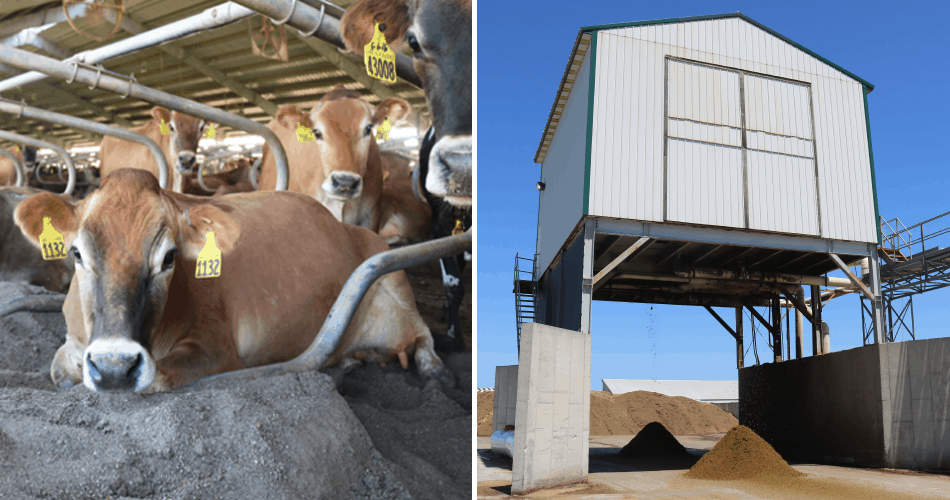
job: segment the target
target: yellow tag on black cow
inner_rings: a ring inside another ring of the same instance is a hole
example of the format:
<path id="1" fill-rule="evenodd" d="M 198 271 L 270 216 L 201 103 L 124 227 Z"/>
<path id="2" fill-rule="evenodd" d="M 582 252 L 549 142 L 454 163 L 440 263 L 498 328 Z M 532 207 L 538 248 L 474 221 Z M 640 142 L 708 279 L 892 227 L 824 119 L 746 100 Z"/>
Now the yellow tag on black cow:
<path id="1" fill-rule="evenodd" d="M 379 126 L 377 132 L 377 139 L 388 140 L 389 138 L 389 133 L 392 127 L 390 123 L 388 116 L 383 123 Z"/>
<path id="2" fill-rule="evenodd" d="M 304 143 L 308 142 L 315 141 L 315 137 L 312 130 L 308 128 L 303 126 L 298 122 L 298 126 L 296 130 L 296 134 L 299 142 Z"/>
<path id="3" fill-rule="evenodd" d="M 43 217 L 43 229 L 40 235 L 40 241 L 44 260 L 60 260 L 66 258 L 64 239 L 62 235 L 52 225 L 50 217 Z"/>
<path id="4" fill-rule="evenodd" d="M 160 133 L 163 135 L 168 135 L 170 134 L 170 130 L 168 125 L 164 122 L 164 119 L 162 119 L 160 125 Z"/>
<path id="5" fill-rule="evenodd" d="M 208 128 L 206 134 L 206 138 L 209 139 L 215 139 L 216 133 L 216 131 L 213 124 L 210 124 Z"/>
<path id="6" fill-rule="evenodd" d="M 213 232 L 208 232 L 206 243 L 202 250 L 198 254 L 196 265 L 196 278 L 204 278 L 219 277 L 221 274 L 221 252 L 217 247 L 215 241 L 215 237 Z"/>
<path id="7" fill-rule="evenodd" d="M 374 78 L 392 83 L 396 83 L 396 76 L 395 65 L 396 57 L 394 52 L 390 48 L 387 43 L 384 35 L 380 30 L 378 21 L 375 25 L 374 35 L 370 43 L 364 46 L 364 61 L 368 75 Z"/>

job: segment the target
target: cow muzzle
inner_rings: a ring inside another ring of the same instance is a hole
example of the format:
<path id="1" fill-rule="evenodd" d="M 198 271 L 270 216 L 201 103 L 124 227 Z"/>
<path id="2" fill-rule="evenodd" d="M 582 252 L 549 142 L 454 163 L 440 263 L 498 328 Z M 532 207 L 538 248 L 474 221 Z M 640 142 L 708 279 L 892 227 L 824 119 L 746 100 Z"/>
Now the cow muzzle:
<path id="1" fill-rule="evenodd" d="M 153 359 L 139 343 L 130 340 L 118 338 L 97 339 L 89 345 L 83 354 L 83 384 L 92 391 L 130 391 L 141 392 L 150 386 L 155 378 L 156 368 Z"/>
<path id="2" fill-rule="evenodd" d="M 188 151 L 179 153 L 178 158 L 176 163 L 176 167 L 180 173 L 185 174 L 190 173 L 193 169 L 196 163 L 196 154 L 193 152 L 186 152 Z"/>
<path id="3" fill-rule="evenodd" d="M 363 187 L 361 175 L 350 172 L 333 172 L 324 182 L 322 187 L 326 193 L 332 197 L 340 199 L 355 199 L 361 196 Z"/>
<path id="4" fill-rule="evenodd" d="M 441 138 L 432 149 L 429 158 L 429 168 L 425 183 L 426 190 L 433 195 L 443 198 L 454 206 L 465 207 L 471 206 L 472 202 L 472 136 L 450 136 Z"/>

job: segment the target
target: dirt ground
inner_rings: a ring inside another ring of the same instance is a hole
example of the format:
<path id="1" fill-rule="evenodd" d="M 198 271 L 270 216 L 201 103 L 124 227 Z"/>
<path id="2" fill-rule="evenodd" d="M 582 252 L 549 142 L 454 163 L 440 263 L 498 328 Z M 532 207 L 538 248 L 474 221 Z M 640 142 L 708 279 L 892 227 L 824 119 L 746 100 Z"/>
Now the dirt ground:
<path id="1" fill-rule="evenodd" d="M 672 433 L 682 435 L 725 432 L 739 423 L 735 417 L 713 405 L 696 401 L 685 397 L 672 397 L 653 392 L 639 391 L 616 395 L 602 391 L 591 391 L 590 414 L 590 435 L 596 436 L 636 434 L 645 426 L 651 422 L 659 422 Z M 477 394 L 477 436 L 490 436 L 492 425 L 492 408 L 494 397 L 493 391 Z"/>
<path id="2" fill-rule="evenodd" d="M 428 383 L 395 365 L 363 365 L 345 376 L 339 388 L 323 373 L 291 375 L 227 384 L 211 389 L 148 396 L 93 393 L 81 386 L 58 391 L 49 380 L 49 364 L 65 336 L 65 323 L 60 313 L 18 313 L 0 319 L 0 498 L 33 499 L 170 499 L 433 498 L 471 498 L 471 265 L 464 278 L 468 294 L 463 304 L 464 352 L 438 352 L 457 380 L 457 387 L 443 392 L 435 382 Z M 420 311 L 435 335 L 445 330 L 441 322 L 442 282 L 437 261 L 408 270 Z M 49 293 L 37 287 L 0 282 L 0 303 L 31 293 Z"/>
<path id="3" fill-rule="evenodd" d="M 589 483 L 543 489 L 522 497 L 511 497 L 511 458 L 490 452 L 489 437 L 479 437 L 477 445 L 477 498 L 495 500 L 514 498 L 573 500 L 655 499 L 659 500 L 690 499 L 741 500 L 767 499 L 784 500 L 826 499 L 831 500 L 914 500 L 950 498 L 950 475 L 880 469 L 866 469 L 792 462 L 790 466 L 804 476 L 775 478 L 770 476 L 733 480 L 705 480 L 685 477 L 685 473 L 725 437 L 724 433 L 674 437 L 693 455 L 685 458 L 657 457 L 622 457 L 619 452 L 634 436 L 628 435 L 590 437 Z"/>

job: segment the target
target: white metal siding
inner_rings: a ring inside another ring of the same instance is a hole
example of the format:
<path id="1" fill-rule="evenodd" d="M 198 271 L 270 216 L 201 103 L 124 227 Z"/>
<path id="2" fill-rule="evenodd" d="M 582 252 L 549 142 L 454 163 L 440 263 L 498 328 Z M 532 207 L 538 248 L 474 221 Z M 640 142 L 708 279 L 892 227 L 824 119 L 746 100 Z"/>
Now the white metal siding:
<path id="1" fill-rule="evenodd" d="M 798 140 L 803 117 L 799 113 L 801 93 L 793 93 L 785 100 L 793 109 L 763 108 L 763 118 L 773 130 L 755 129 L 774 134 L 748 133 L 748 143 L 771 145 L 765 150 L 816 158 L 821 212 L 820 236 L 849 241 L 876 242 L 876 224 L 861 84 L 840 71 L 763 30 L 739 18 L 730 18 L 611 29 L 598 32 L 597 67 L 594 103 L 593 149 L 589 209 L 591 215 L 650 221 L 663 221 L 663 150 L 665 57 L 670 56 L 803 82 L 810 86 L 814 121 L 814 142 Z M 784 222 L 764 230 L 798 233 Z M 728 174 L 711 178 L 716 182 L 734 182 Z M 707 185 L 707 191 L 724 190 L 727 186 Z M 799 234 L 812 234 L 805 223 Z M 791 171 L 801 173 L 804 169 L 794 166 Z M 783 209 L 776 205 L 770 209 L 777 213 Z M 715 86 L 704 91 L 715 93 Z"/>
<path id="2" fill-rule="evenodd" d="M 542 165 L 541 181 L 546 184 L 545 190 L 540 192 L 539 220 L 537 246 L 538 268 L 542 273 L 547 268 L 583 214 L 584 175 L 586 158 L 590 60 L 591 55 L 588 51 L 578 71 L 578 75 L 564 108 L 547 154 Z"/>
<path id="3" fill-rule="evenodd" d="M 667 170 L 667 220 L 717 226 L 744 227 L 744 219 L 739 74 L 733 71 L 671 59 L 668 63 L 667 92 L 668 119 Z"/>

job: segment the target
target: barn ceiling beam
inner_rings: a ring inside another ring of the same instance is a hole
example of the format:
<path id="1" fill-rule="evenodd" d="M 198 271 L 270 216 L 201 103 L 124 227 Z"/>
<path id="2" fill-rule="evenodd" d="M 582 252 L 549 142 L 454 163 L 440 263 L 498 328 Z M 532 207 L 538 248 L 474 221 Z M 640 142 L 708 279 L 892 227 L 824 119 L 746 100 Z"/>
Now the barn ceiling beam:
<path id="1" fill-rule="evenodd" d="M 90 111 L 96 115 L 104 117 L 111 122 L 124 127 L 130 128 L 134 127 L 132 122 L 113 113 L 100 106 L 90 102 L 67 91 L 51 84 L 41 82 L 36 84 L 41 88 L 45 88 L 49 92 L 61 99 Z"/>
<path id="2" fill-rule="evenodd" d="M 5 36 L 21 32 L 25 29 L 50 24 L 55 24 L 66 21 L 61 1 L 56 4 L 37 12 L 16 17 L 7 21 L 0 22 L 0 36 Z M 74 19 L 85 16 L 91 5 L 76 3 L 71 5 L 68 9 L 70 17 Z"/>
<path id="3" fill-rule="evenodd" d="M 374 79 L 366 73 L 366 69 L 341 53 L 337 47 L 322 40 L 312 37 L 305 37 L 297 29 L 289 29 L 290 32 L 319 55 L 338 68 L 382 100 L 389 98 L 399 97 L 397 93 L 379 80 Z M 399 83 L 406 83 L 403 79 L 398 78 Z"/>
<path id="4" fill-rule="evenodd" d="M 15 47 L 31 46 L 41 50 L 55 57 L 63 59 L 73 56 L 70 52 L 47 38 L 42 36 L 40 32 L 51 26 L 43 26 L 36 28 L 28 28 L 16 34 L 0 39 L 0 44 Z"/>
<path id="5" fill-rule="evenodd" d="M 631 256 L 635 252 L 640 249 L 645 247 L 655 240 L 647 237 L 641 237 L 610 263 L 606 267 L 596 274 L 593 285 L 593 291 L 596 291 L 607 282 L 614 270 Z"/>
<path id="6" fill-rule="evenodd" d="M 200 59 L 174 43 L 168 43 L 156 47 L 208 77 L 217 83 L 227 88 L 251 103 L 258 106 L 271 116 L 276 116 L 279 107 L 274 103 L 235 79 L 212 67 Z M 134 35 L 146 30 L 143 26 L 127 15 L 121 27 Z"/>

